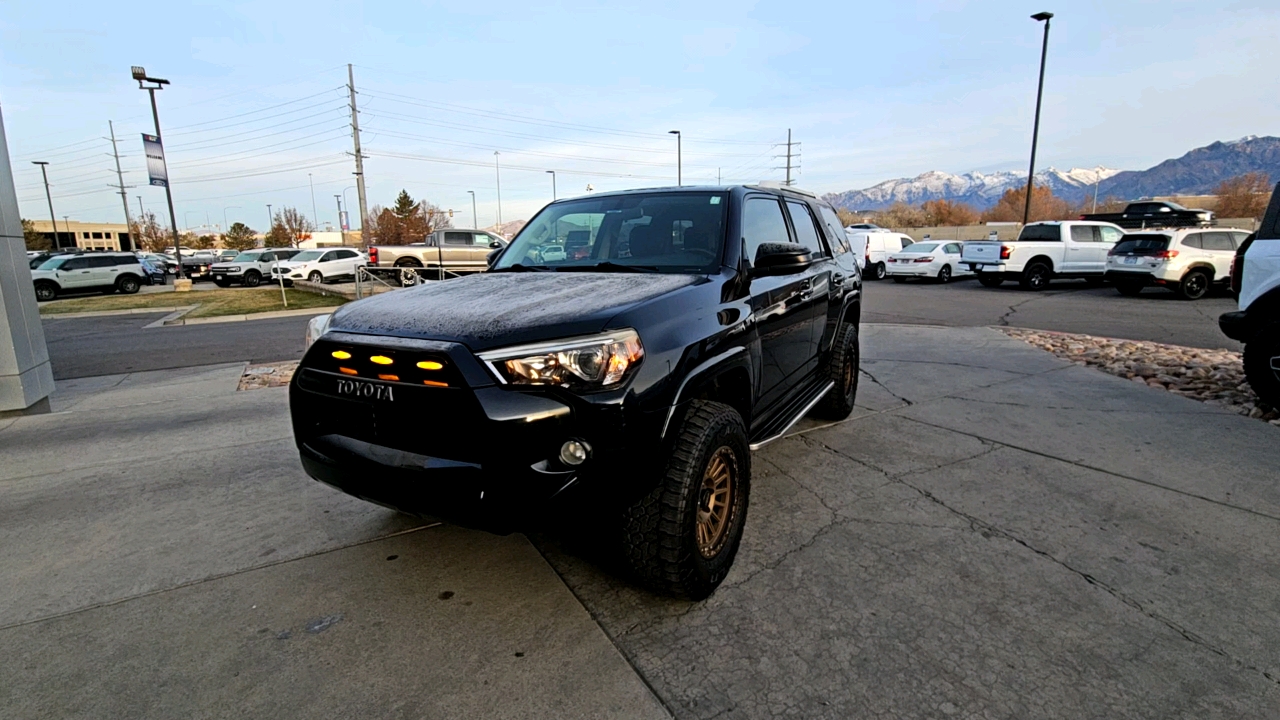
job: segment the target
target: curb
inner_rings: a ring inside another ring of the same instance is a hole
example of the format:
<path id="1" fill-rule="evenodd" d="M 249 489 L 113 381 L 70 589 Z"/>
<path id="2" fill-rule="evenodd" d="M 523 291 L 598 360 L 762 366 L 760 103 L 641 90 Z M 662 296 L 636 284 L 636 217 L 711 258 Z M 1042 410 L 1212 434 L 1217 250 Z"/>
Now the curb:
<path id="1" fill-rule="evenodd" d="M 169 327 L 175 326 L 211 324 L 225 323 L 308 315 L 319 315 L 334 311 L 337 306 L 332 307 L 312 308 L 293 310 L 275 311 L 242 315 L 231 315 L 202 318 L 190 318 L 176 317 L 162 321 L 163 326 Z"/>
<path id="2" fill-rule="evenodd" d="M 192 310 L 199 305 L 189 306 L 171 306 L 114 310 L 90 311 L 71 313 L 40 313 L 41 319 L 68 319 L 119 315 L 148 314 L 166 312 L 172 312 L 180 310 Z"/>

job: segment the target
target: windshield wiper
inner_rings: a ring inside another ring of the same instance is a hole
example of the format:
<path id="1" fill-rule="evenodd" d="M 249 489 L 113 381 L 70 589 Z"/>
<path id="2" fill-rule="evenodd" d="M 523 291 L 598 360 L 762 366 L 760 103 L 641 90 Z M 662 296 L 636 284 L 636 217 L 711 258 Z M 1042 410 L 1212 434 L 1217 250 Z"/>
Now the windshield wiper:
<path id="1" fill-rule="evenodd" d="M 590 265 L 574 265 L 560 266 L 556 267 L 556 271 L 576 271 L 599 272 L 636 272 L 653 273 L 661 271 L 658 266 L 646 265 L 632 265 L 615 263 L 610 261 L 604 261 Z"/>
<path id="2" fill-rule="evenodd" d="M 515 263 L 509 266 L 495 268 L 489 272 L 502 272 L 506 271 L 515 272 L 545 272 L 553 269 L 545 266 L 530 266 L 519 263 Z"/>

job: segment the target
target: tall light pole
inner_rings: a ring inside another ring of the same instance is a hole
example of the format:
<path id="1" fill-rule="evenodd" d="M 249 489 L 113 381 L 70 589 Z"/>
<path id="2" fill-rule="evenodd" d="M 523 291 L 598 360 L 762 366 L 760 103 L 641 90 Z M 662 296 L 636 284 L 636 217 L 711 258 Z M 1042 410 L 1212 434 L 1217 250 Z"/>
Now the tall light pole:
<path id="1" fill-rule="evenodd" d="M 473 208 L 473 228 L 479 229 L 476 208 L 476 198 L 474 190 L 469 190 L 467 191 L 471 196 Z"/>
<path id="2" fill-rule="evenodd" d="M 342 223 L 342 194 L 335 194 L 334 197 L 337 203 L 338 211 L 338 222 L 342 245 L 345 246 L 346 242 L 345 230 Z"/>
<path id="3" fill-rule="evenodd" d="M 33 164 L 39 165 L 41 169 L 50 213 L 53 232 L 53 239 L 51 249 L 56 250 L 59 248 L 58 234 L 56 220 L 56 216 L 53 208 L 47 176 L 46 167 L 49 163 L 46 161 L 33 161 Z"/>
<path id="4" fill-rule="evenodd" d="M 495 162 L 496 183 L 497 197 L 497 230 L 500 235 L 502 232 L 502 219 L 501 206 L 500 183 L 500 176 L 499 157 L 500 153 L 494 150 Z"/>
<path id="5" fill-rule="evenodd" d="M 167 80 L 149 77 L 143 67 L 137 66 L 131 66 L 131 77 L 138 81 L 140 89 L 148 90 L 154 120 L 155 136 L 158 144 L 163 147 L 162 137 L 155 95 L 155 91 L 171 83 Z M 165 180 L 164 184 L 174 240 L 175 256 L 178 266 L 182 268 L 182 262 L 178 229 L 169 180 L 167 176 L 167 163 L 164 163 Z"/>
<path id="6" fill-rule="evenodd" d="M 190 232 L 189 216 L 190 212 L 199 212 L 197 211 L 184 211 L 184 225 L 187 231 Z"/>
<path id="7" fill-rule="evenodd" d="M 229 231 L 229 222 L 227 218 L 227 210 L 232 209 L 242 209 L 241 206 L 225 206 L 224 209 L 224 232 Z"/>
<path id="8" fill-rule="evenodd" d="M 308 173 L 309 184 L 310 188 L 311 197 L 313 204 L 313 222 L 318 226 L 319 221 L 314 192 L 314 187 L 312 179 L 312 174 Z"/>
<path id="9" fill-rule="evenodd" d="M 136 197 L 139 203 L 139 208 L 140 216 L 145 214 L 145 210 L 143 204 L 143 200 L 141 194 L 134 197 Z M 141 216 L 140 221 L 141 223 Z"/>
<path id="10" fill-rule="evenodd" d="M 1029 175 L 1027 185 L 1023 219 L 1022 222 L 1024 226 L 1028 224 L 1034 179 L 1035 158 L 1038 140 L 1038 133 L 1041 111 L 1041 107 L 1050 23 L 1053 13 L 1047 12 L 1041 12 L 1030 16 L 1034 20 L 1044 22 L 1044 31 L 1042 48 L 1033 132 L 1033 140 L 1031 149 Z"/>
<path id="11" fill-rule="evenodd" d="M 682 186 L 682 135 L 680 130 L 671 130 L 668 134 L 674 134 L 677 138 L 677 181 L 678 186 Z"/>
<path id="12" fill-rule="evenodd" d="M 557 200 L 556 183 L 556 171 L 552 170 L 548 170 L 545 172 L 551 175 L 553 190 L 553 201 Z"/>

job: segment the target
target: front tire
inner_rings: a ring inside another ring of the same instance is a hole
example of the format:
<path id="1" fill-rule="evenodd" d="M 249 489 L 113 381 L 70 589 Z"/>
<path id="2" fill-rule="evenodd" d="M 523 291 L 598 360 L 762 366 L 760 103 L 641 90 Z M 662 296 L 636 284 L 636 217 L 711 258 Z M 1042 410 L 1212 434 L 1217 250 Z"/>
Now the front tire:
<path id="1" fill-rule="evenodd" d="M 310 273 L 308 277 L 309 282 L 316 284 L 323 284 L 324 278 L 321 272 L 317 270 Z"/>
<path id="2" fill-rule="evenodd" d="M 810 413 L 821 419 L 836 421 L 846 419 L 853 411 L 858 385 L 860 362 L 860 352 L 857 326 L 844 324 L 839 329 L 833 342 L 831 354 L 827 368 L 827 378 L 835 385 Z"/>
<path id="3" fill-rule="evenodd" d="M 979 273 L 978 278 L 979 282 L 983 287 L 992 288 L 999 287 L 1004 281 L 1002 277 L 996 275 Z"/>
<path id="4" fill-rule="evenodd" d="M 1048 265 L 1042 262 L 1034 262 L 1025 267 L 1020 279 L 1020 287 L 1025 290 L 1040 291 L 1048 287 L 1052 271 Z"/>
<path id="5" fill-rule="evenodd" d="M 1273 408 L 1280 408 L 1280 322 L 1273 322 L 1262 327 L 1246 345 L 1243 354 L 1244 371 L 1249 384 L 1261 400 Z"/>
<path id="6" fill-rule="evenodd" d="M 257 287 L 260 283 L 262 279 L 260 273 L 250 270 L 243 275 L 241 283 L 245 287 Z"/>
<path id="7" fill-rule="evenodd" d="M 697 400 L 692 401 L 677 433 L 662 481 L 655 489 L 624 510 L 622 522 L 623 551 L 637 577 L 656 590 L 698 601 L 710 595 L 727 575 L 739 545 L 747 513 L 750 485 L 750 453 L 745 424 L 736 410 L 721 403 Z"/>

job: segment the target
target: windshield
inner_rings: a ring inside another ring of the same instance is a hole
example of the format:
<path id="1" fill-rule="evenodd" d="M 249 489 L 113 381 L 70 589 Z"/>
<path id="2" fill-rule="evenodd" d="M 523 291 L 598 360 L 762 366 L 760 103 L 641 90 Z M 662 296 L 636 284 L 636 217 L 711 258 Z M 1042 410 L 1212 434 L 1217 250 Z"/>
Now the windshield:
<path id="1" fill-rule="evenodd" d="M 232 259 L 233 262 L 256 262 L 261 252 L 241 252 Z"/>
<path id="2" fill-rule="evenodd" d="M 572 200 L 548 205 L 515 237 L 494 266 L 494 270 L 533 268 L 553 270 L 594 269 L 655 271 L 679 273 L 709 272 L 719 266 L 724 239 L 727 194 L 720 192 L 655 192 Z"/>
<path id="3" fill-rule="evenodd" d="M 56 270 L 64 262 L 69 258 L 65 256 L 50 258 L 40 265 L 37 269 L 42 270 Z"/>
<path id="4" fill-rule="evenodd" d="M 916 243 L 903 250 L 902 253 L 927 253 L 932 251 L 938 247 L 938 243 Z"/>
<path id="5" fill-rule="evenodd" d="M 316 250 L 310 250 L 308 251 L 301 252 L 288 259 L 289 262 L 298 263 L 302 263 L 311 262 L 317 260 L 322 256 L 324 251 Z"/>

